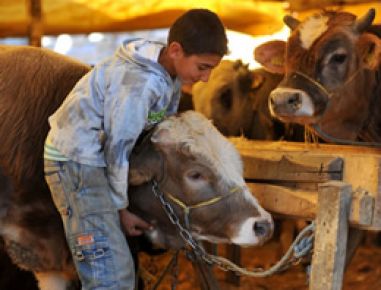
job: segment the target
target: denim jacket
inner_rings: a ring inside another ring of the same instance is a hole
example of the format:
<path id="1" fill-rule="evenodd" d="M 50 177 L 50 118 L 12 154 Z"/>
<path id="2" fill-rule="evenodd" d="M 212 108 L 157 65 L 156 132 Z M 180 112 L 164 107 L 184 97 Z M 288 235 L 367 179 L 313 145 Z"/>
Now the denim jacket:
<path id="1" fill-rule="evenodd" d="M 128 159 L 138 137 L 143 130 L 154 123 L 161 121 L 164 117 L 176 113 L 180 96 L 180 83 L 178 79 L 173 80 L 169 74 L 157 61 L 160 51 L 165 46 L 161 43 L 140 39 L 133 39 L 123 43 L 114 55 L 97 65 L 79 81 L 56 112 L 49 118 L 50 130 L 48 137 L 52 145 L 68 158 L 79 163 L 99 167 L 106 167 L 109 181 L 113 191 L 113 199 L 118 209 L 127 207 L 128 203 L 127 193 L 129 164 Z"/>

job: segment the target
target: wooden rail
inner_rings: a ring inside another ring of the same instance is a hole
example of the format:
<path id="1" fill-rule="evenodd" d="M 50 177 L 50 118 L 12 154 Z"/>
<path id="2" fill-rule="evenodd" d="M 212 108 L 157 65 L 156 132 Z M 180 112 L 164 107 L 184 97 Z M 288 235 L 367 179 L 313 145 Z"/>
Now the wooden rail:
<path id="1" fill-rule="evenodd" d="M 285 142 L 250 141 L 243 138 L 230 138 L 240 153 L 244 162 L 244 175 L 250 188 L 261 204 L 267 209 L 275 214 L 308 219 L 314 219 L 317 213 L 318 203 L 318 188 L 320 184 L 333 180 L 342 181 L 350 185 L 352 189 L 352 200 L 350 205 L 349 220 L 351 226 L 369 230 L 381 230 L 381 149 L 374 148 L 320 144 L 312 144 Z"/>

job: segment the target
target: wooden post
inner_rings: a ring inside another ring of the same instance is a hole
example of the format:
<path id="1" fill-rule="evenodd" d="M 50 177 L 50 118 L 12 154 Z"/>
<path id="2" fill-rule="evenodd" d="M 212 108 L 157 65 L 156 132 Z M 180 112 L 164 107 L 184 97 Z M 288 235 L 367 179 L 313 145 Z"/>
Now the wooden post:
<path id="1" fill-rule="evenodd" d="M 241 266 L 241 249 L 238 245 L 230 244 L 226 246 L 226 252 L 227 250 L 226 256 L 229 260 L 240 266 Z M 235 286 L 239 287 L 240 285 L 240 276 L 236 275 L 234 272 L 230 271 L 229 270 L 226 274 L 226 281 L 230 283 Z"/>
<path id="2" fill-rule="evenodd" d="M 352 189 L 350 184 L 338 181 L 332 181 L 319 185 L 318 194 L 318 209 L 316 223 L 316 227 L 314 251 L 312 262 L 310 286 L 309 290 L 340 290 L 342 286 L 345 265 L 347 241 L 348 229 L 348 220 L 352 195 Z"/>
<path id="3" fill-rule="evenodd" d="M 28 28 L 29 44 L 29 45 L 39 47 L 41 47 L 41 39 L 43 34 L 42 15 L 42 11 L 41 0 L 28 0 L 27 2 L 29 15 L 30 17 L 30 23 Z"/>
<path id="4" fill-rule="evenodd" d="M 216 279 L 213 271 L 212 266 L 206 264 L 203 260 L 192 253 L 189 253 L 191 262 L 192 262 L 192 266 L 194 270 L 201 290 L 219 290 L 220 288 L 217 279 Z"/>

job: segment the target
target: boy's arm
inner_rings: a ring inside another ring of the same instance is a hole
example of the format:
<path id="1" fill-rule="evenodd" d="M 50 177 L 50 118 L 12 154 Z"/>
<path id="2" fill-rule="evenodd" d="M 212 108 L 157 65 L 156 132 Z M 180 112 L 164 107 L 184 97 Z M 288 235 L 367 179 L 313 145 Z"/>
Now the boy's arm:
<path id="1" fill-rule="evenodd" d="M 118 209 L 126 208 L 128 205 L 127 191 L 128 187 L 128 174 L 129 164 L 128 159 L 137 139 L 145 127 L 149 110 L 153 102 L 158 98 L 154 91 L 150 90 L 148 86 L 143 85 L 139 86 L 125 86 L 118 90 L 118 96 L 113 96 L 113 102 L 111 106 L 109 114 L 110 126 L 108 130 L 110 136 L 106 136 L 109 141 L 106 145 L 110 147 L 105 149 L 105 156 L 107 164 L 107 171 L 110 183 L 113 190 L 113 199 Z"/>
<path id="2" fill-rule="evenodd" d="M 122 228 L 125 233 L 130 236 L 136 236 L 140 235 L 146 230 L 152 230 L 153 228 L 154 227 L 139 217 L 132 213 L 126 209 L 120 209 L 119 211 L 119 215 L 121 223 Z"/>
<path id="3" fill-rule="evenodd" d="M 167 109 L 166 115 L 169 116 L 176 114 L 178 110 L 181 94 L 181 86 L 179 81 L 176 82 L 178 82 L 176 85 L 176 90 L 173 95 L 170 103 Z"/>

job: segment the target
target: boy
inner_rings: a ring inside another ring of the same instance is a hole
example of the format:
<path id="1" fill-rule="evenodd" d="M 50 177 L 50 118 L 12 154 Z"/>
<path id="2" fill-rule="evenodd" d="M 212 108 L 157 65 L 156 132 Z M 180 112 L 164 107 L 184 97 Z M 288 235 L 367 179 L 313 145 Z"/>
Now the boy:
<path id="1" fill-rule="evenodd" d="M 134 266 L 124 234 L 131 235 L 138 235 L 152 227 L 147 223 L 127 210 L 128 202 L 127 191 L 128 157 L 139 135 L 146 127 L 162 120 L 164 116 L 174 114 L 178 107 L 181 83 L 190 85 L 198 81 L 207 81 L 213 68 L 219 64 L 223 55 L 227 53 L 227 40 L 224 27 L 217 15 L 207 9 L 194 9 L 187 12 L 177 19 L 170 29 L 166 46 L 161 43 L 139 39 L 124 42 L 114 55 L 98 65 L 80 80 L 58 110 L 49 119 L 51 129 L 46 140 L 44 156 L 45 162 L 45 177 L 50 188 L 53 200 L 62 217 L 67 241 L 72 253 L 74 262 L 82 284 L 82 289 L 134 289 Z"/>

